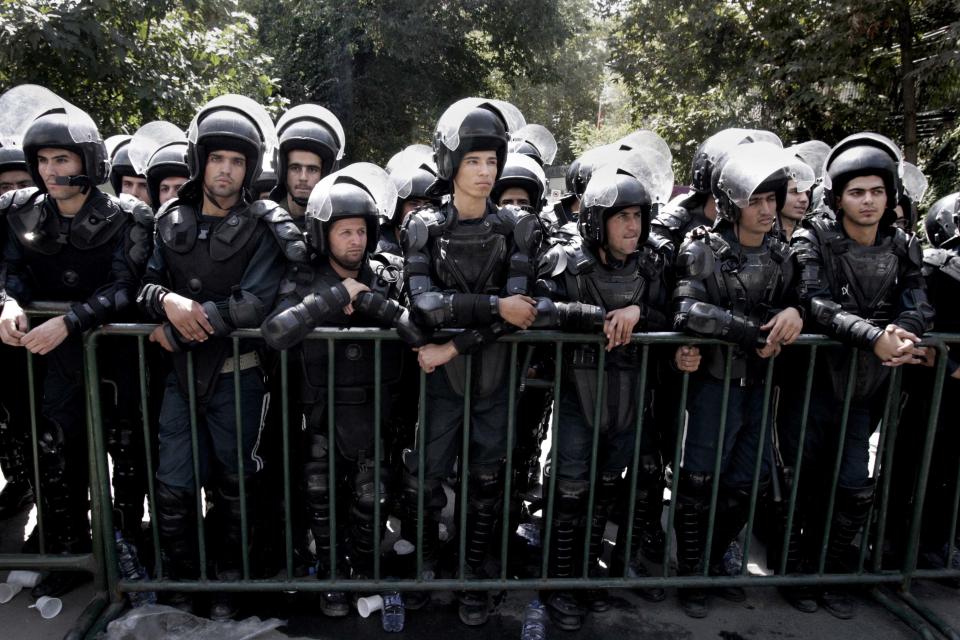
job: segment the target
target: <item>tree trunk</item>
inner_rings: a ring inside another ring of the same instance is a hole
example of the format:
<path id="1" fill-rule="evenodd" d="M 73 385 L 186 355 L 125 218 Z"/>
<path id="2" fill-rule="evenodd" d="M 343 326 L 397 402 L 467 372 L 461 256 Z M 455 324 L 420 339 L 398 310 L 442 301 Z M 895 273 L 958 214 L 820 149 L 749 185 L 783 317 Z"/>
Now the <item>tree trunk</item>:
<path id="1" fill-rule="evenodd" d="M 913 30 L 910 9 L 909 0 L 899 0 L 897 7 L 899 31 L 901 63 L 901 76 L 903 111 L 903 148 L 905 159 L 913 164 L 917 163 L 917 111 L 916 78 L 913 72 Z"/>

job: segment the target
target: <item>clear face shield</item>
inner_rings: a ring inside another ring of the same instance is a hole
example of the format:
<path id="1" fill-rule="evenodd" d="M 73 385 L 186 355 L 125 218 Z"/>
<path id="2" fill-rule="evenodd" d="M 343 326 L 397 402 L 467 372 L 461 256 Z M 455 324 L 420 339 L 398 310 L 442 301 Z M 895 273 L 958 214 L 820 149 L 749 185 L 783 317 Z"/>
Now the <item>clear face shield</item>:
<path id="1" fill-rule="evenodd" d="M 294 107 L 284 113 L 276 123 L 275 131 L 282 131 L 288 123 L 298 120 L 312 120 L 318 122 L 332 131 L 336 139 L 338 147 L 336 161 L 342 160 L 345 152 L 345 132 L 339 119 L 329 110 L 319 105 L 311 104 L 302 104 Z"/>
<path id="2" fill-rule="evenodd" d="M 544 165 L 550 165 L 555 158 L 558 148 L 556 140 L 552 133 L 540 124 L 528 124 L 515 131 L 511 137 L 511 143 L 528 143 L 535 147 L 539 153 Z"/>
<path id="3" fill-rule="evenodd" d="M 385 169 L 388 174 L 393 174 L 395 171 L 402 170 L 407 167 L 416 167 L 422 164 L 433 165 L 433 150 L 430 146 L 423 144 L 414 144 L 408 146 L 401 151 L 393 155 L 388 162 Z"/>
<path id="4" fill-rule="evenodd" d="M 436 139 L 448 149 L 453 152 L 460 147 L 460 129 L 464 120 L 475 108 L 490 108 L 500 115 L 506 125 L 506 130 L 509 135 L 522 128 L 526 123 L 522 114 L 515 106 L 507 102 L 499 100 L 472 97 L 460 100 L 451 105 L 441 116 L 436 129 Z"/>
<path id="5" fill-rule="evenodd" d="M 648 150 L 643 153 L 635 151 L 616 151 L 611 155 L 600 166 L 596 167 L 584 192 L 581 204 L 582 208 L 609 208 L 618 202 L 619 193 L 615 177 L 619 172 L 631 175 L 639 181 L 650 196 L 654 206 L 668 202 L 673 189 L 673 172 L 668 159 L 655 151 Z"/>
<path id="6" fill-rule="evenodd" d="M 22 146 L 23 135 L 29 126 L 40 114 L 62 108 L 65 103 L 61 98 L 51 91 L 38 85 L 25 84 L 12 87 L 0 96 L 0 147 L 18 147 Z"/>
<path id="7" fill-rule="evenodd" d="M 811 188 L 816 180 L 813 169 L 782 148 L 766 142 L 756 142 L 740 145 L 733 149 L 722 169 L 718 184 L 721 191 L 740 209 L 747 207 L 757 188 L 776 173 L 785 172 L 790 179 L 795 180 L 797 191 L 805 191 Z"/>
<path id="8" fill-rule="evenodd" d="M 128 155 L 136 175 L 146 175 L 150 160 L 159 149 L 176 142 L 186 142 L 185 132 L 172 123 L 164 121 L 154 121 L 146 124 L 136 131 L 130 140 Z"/>
<path id="9" fill-rule="evenodd" d="M 310 195 L 306 209 L 306 216 L 322 222 L 328 222 L 334 213 L 330 193 L 332 186 L 345 179 L 358 183 L 371 194 L 376 204 L 380 219 L 390 218 L 393 214 L 398 194 L 397 189 L 387 173 L 380 167 L 371 163 L 362 162 L 352 164 L 325 177 L 314 187 Z"/>

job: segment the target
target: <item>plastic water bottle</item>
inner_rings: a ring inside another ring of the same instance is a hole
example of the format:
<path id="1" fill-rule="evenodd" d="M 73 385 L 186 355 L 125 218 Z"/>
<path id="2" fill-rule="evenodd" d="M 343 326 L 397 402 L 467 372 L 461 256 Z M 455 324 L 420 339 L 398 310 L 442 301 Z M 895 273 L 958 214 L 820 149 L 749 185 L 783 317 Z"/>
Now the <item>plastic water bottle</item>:
<path id="1" fill-rule="evenodd" d="M 402 596 L 397 592 L 388 592 L 383 594 L 382 623 L 382 627 L 385 632 L 400 632 L 404 629 L 405 615 L 405 611 Z"/>
<path id="2" fill-rule="evenodd" d="M 546 636 L 546 619 L 547 615 L 544 606 L 538 599 L 534 599 L 527 607 L 524 615 L 521 636 L 521 640 L 545 640 Z"/>
<path id="3" fill-rule="evenodd" d="M 146 570 L 139 561 L 135 546 L 125 541 L 120 532 L 116 530 L 115 537 L 117 559 L 121 576 L 124 580 L 133 581 L 141 581 L 149 579 Z M 139 607 L 148 604 L 156 604 L 157 600 L 155 592 L 129 592 L 128 597 L 132 607 Z"/>

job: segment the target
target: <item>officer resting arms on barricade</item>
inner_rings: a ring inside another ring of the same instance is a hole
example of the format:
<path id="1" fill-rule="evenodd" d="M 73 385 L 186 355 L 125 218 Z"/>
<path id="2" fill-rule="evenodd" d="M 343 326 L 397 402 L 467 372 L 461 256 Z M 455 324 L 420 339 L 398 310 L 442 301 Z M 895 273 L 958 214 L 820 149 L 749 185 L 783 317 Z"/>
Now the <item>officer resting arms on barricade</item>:
<path id="1" fill-rule="evenodd" d="M 328 480 L 330 457 L 336 457 L 337 477 L 345 479 L 338 503 L 343 507 L 340 521 L 349 523 L 336 537 L 338 577 L 373 578 L 374 530 L 386 521 L 390 483 L 385 464 L 381 472 L 381 523 L 374 522 L 375 488 L 374 479 L 375 459 L 375 344 L 372 340 L 338 341 L 334 347 L 335 448 L 328 443 L 327 371 L 329 354 L 326 341 L 303 340 L 317 326 L 396 328 L 406 343 L 417 348 L 427 341 L 402 304 L 402 262 L 395 256 L 375 254 L 381 210 L 392 211 L 397 197 L 387 174 L 374 165 L 362 163 L 349 166 L 320 182 L 314 190 L 306 209 L 307 237 L 318 258 L 307 264 L 291 265 L 283 282 L 277 308 L 261 327 L 268 344 L 277 349 L 296 348 L 291 359 L 299 370 L 301 411 L 307 428 L 304 437 L 305 458 L 301 478 L 305 498 L 307 521 L 315 540 L 319 579 L 329 579 L 331 541 Z M 382 343 L 381 414 L 381 439 L 386 440 L 391 408 L 403 370 L 403 358 L 415 355 L 395 340 Z M 345 592 L 328 592 L 321 594 L 320 611 L 329 616 L 344 616 L 349 612 L 350 600 Z"/>
<path id="2" fill-rule="evenodd" d="M 241 340 L 238 358 L 234 357 L 229 334 L 236 328 L 258 328 L 274 302 L 287 260 L 305 260 L 306 248 L 298 230 L 281 207 L 269 201 L 250 202 L 250 186 L 260 170 L 265 141 L 272 132 L 272 123 L 263 108 L 245 97 L 224 95 L 208 104 L 195 117 L 188 134 L 188 162 L 191 168 L 191 180 L 157 214 L 156 245 L 137 301 L 148 315 L 164 322 L 149 337 L 173 353 L 174 372 L 168 379 L 160 418 L 157 511 L 165 569 L 171 579 L 195 579 L 199 572 L 196 543 L 196 482 L 213 492 L 222 536 L 215 555 L 216 576 L 223 580 L 239 580 L 242 549 L 240 477 L 243 473 L 251 522 L 255 520 L 255 481 L 262 462 L 256 452 L 264 410 L 264 382 L 257 345 Z M 193 474 L 187 350 L 192 352 L 200 439 L 199 480 Z M 211 618 L 226 619 L 237 613 L 233 598 L 226 594 L 216 594 L 210 607 Z M 243 467 L 238 467 L 235 398 L 241 403 Z M 171 594 L 171 604 L 190 609 L 193 603 L 185 594 Z M 211 456 L 221 472 L 211 486 Z M 239 394 L 234 394 L 234 372 L 239 371 Z"/>
<path id="3" fill-rule="evenodd" d="M 434 144 L 439 178 L 432 193 L 452 192 L 452 200 L 438 208 L 423 208 L 407 216 L 400 234 L 405 253 L 405 274 L 414 320 L 426 329 L 463 328 L 451 341 L 419 347 L 418 360 L 426 374 L 426 423 L 419 426 L 416 445 L 425 447 L 425 487 L 418 487 L 419 452 L 415 449 L 404 452 L 403 524 L 416 531 L 418 490 L 424 490 L 423 560 L 426 577 L 436 571 L 439 547 L 439 517 L 446 500 L 440 481 L 451 473 L 462 437 L 467 354 L 473 355 L 470 416 L 471 436 L 469 471 L 462 480 L 469 483 L 469 499 L 465 562 L 470 575 L 485 575 L 490 570 L 486 565 L 502 510 L 504 462 L 508 445 L 506 428 L 508 388 L 509 345 L 495 342 L 501 334 L 531 326 L 538 312 L 531 294 L 540 235 L 536 217 L 511 207 L 499 208 L 487 199 L 505 160 L 509 129 L 523 122 L 518 110 L 505 102 L 472 98 L 454 103 L 440 118 Z M 489 616 L 489 595 L 483 592 L 460 593 L 460 620 L 469 625 L 483 624 Z M 424 603 L 422 596 L 408 595 L 408 609 Z M 460 460 L 460 469 L 465 470 L 467 461 Z"/>
<path id="4" fill-rule="evenodd" d="M 692 347 L 677 354 L 677 366 L 683 370 L 694 369 L 687 404 L 688 420 L 684 437 L 676 520 L 678 568 L 680 575 L 695 575 L 703 570 L 704 558 L 709 551 L 711 575 L 723 575 L 731 572 L 723 563 L 724 553 L 746 523 L 755 468 L 760 463 L 760 495 L 768 486 L 772 462 L 769 425 L 762 422 L 765 366 L 762 360 L 774 356 L 799 336 L 803 325 L 795 294 L 795 260 L 787 245 L 771 234 L 778 210 L 782 208 L 789 179 L 812 185 L 813 172 L 770 143 L 750 143 L 734 148 L 715 169 L 714 193 L 718 206 L 717 221 L 711 231 L 704 226 L 690 232 L 679 253 L 676 266 L 678 279 L 674 294 L 675 328 L 698 336 L 720 338 L 734 344 L 726 422 L 719 478 L 714 477 L 720 408 L 724 391 L 726 346 L 710 346 L 703 349 L 704 366 L 688 367 Z M 679 589 L 681 606 L 688 615 L 699 618 L 707 615 L 707 592 L 702 589 Z M 707 520 L 713 482 L 720 482 L 716 523 L 711 547 L 706 549 Z M 746 598 L 742 588 L 717 589 L 717 594 L 739 602 Z M 756 459 L 760 439 L 764 442 L 761 460 Z"/>
<path id="5" fill-rule="evenodd" d="M 106 148 L 90 116 L 48 91 L 26 84 L 21 95 L 25 103 L 21 113 L 42 113 L 26 129 L 23 140 L 26 162 L 37 186 L 0 196 L 0 210 L 4 210 L 10 233 L 4 250 L 6 300 L 0 320 L 0 336 L 5 344 L 24 348 L 36 355 L 47 356 L 38 426 L 42 503 L 48 553 L 81 553 L 90 551 L 90 535 L 87 517 L 87 442 L 84 399 L 82 333 L 118 318 L 133 305 L 137 283 L 149 252 L 150 208 L 132 197 L 111 198 L 96 187 L 107 180 Z M 31 329 L 22 307 L 37 299 L 71 303 L 71 311 L 40 322 Z M 65 593 L 83 579 L 84 573 L 57 571 L 33 590 L 36 596 Z M 103 377 L 108 377 L 120 363 L 104 361 Z"/>
<path id="6" fill-rule="evenodd" d="M 603 332 L 607 339 L 603 406 L 601 410 L 598 474 L 590 478 L 590 452 L 593 439 L 599 345 L 574 343 L 565 350 L 563 387 L 560 395 L 556 455 L 545 472 L 544 488 L 550 487 L 549 475 L 557 473 L 548 571 L 550 577 L 575 578 L 583 564 L 579 539 L 590 538 L 589 577 L 603 576 L 600 560 L 604 530 L 615 502 L 629 500 L 629 482 L 637 483 L 633 546 L 646 539 L 664 538 L 660 525 L 663 491 L 662 466 L 653 429 L 644 430 L 639 468 L 622 477 L 632 459 L 637 411 L 647 411 L 649 398 L 634 398 L 641 370 L 640 345 L 630 344 L 634 332 L 664 330 L 667 325 L 663 264 L 659 255 L 646 243 L 654 192 L 642 158 L 622 151 L 592 176 L 583 194 L 578 224 L 584 241 L 553 245 L 542 260 L 538 291 L 556 300 L 559 313 L 539 310 L 534 326 L 554 326 L 582 333 Z M 611 608 L 603 589 L 583 592 L 555 591 L 543 595 L 552 621 L 565 630 L 579 629 L 588 610 L 605 611 Z M 634 577 L 648 574 L 626 549 L 626 522 L 620 522 L 610 576 L 622 576 L 627 562 Z M 593 520 L 583 521 L 591 482 L 596 484 Z M 664 599 L 663 589 L 645 589 L 639 593 L 651 602 Z"/>
<path id="7" fill-rule="evenodd" d="M 892 210 L 900 192 L 901 152 L 891 140 L 873 133 L 859 133 L 846 138 L 832 149 L 825 164 L 822 206 L 794 232 L 792 243 L 801 267 L 799 293 L 813 331 L 823 332 L 848 346 L 824 349 L 816 364 L 820 367 L 812 392 L 806 440 L 800 444 L 797 430 L 780 437 L 786 460 L 794 460 L 798 446 L 803 446 L 803 470 L 808 482 L 801 483 L 797 517 L 801 517 L 802 531 L 796 565 L 817 566 L 826 519 L 822 506 L 831 487 L 817 485 L 818 472 L 830 468 L 839 447 L 843 452 L 826 562 L 827 572 L 848 571 L 845 559 L 850 546 L 867 517 L 874 493 L 874 481 L 869 472 L 869 438 L 876 425 L 870 416 L 892 366 L 920 362 L 926 351 L 915 345 L 932 324 L 934 311 L 927 299 L 922 273 L 922 254 L 918 239 L 891 225 L 897 216 Z M 842 587 L 831 587 L 820 590 L 797 588 L 784 591 L 789 602 L 799 609 L 812 612 L 818 604 L 839 619 L 854 616 L 854 602 Z M 852 357 L 857 364 L 845 440 L 837 442 L 848 379 Z"/>

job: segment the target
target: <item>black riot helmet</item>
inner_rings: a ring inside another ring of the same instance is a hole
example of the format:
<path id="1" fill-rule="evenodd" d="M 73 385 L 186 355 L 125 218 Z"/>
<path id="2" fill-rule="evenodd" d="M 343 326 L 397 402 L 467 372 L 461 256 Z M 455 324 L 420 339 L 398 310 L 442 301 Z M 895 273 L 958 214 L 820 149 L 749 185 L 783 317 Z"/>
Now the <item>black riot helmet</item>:
<path id="1" fill-rule="evenodd" d="M 83 170 L 81 175 L 68 177 L 70 184 L 84 187 L 85 190 L 104 183 L 107 179 L 110 165 L 105 144 L 91 118 L 84 112 L 65 101 L 61 106 L 38 116 L 29 126 L 23 134 L 23 149 L 28 168 L 36 185 L 43 193 L 47 189 L 38 172 L 38 153 L 40 149 L 47 148 L 65 149 L 78 154 L 82 158 Z"/>
<path id="2" fill-rule="evenodd" d="M 639 244 L 643 244 L 649 234 L 650 220 L 654 202 L 662 198 L 664 190 L 672 190 L 672 183 L 667 186 L 656 165 L 643 155 L 628 150 L 615 153 L 593 171 L 592 176 L 582 196 L 578 227 L 581 235 L 591 248 L 595 250 L 602 247 L 607 243 L 605 223 L 609 217 L 628 207 L 637 206 L 641 207 L 642 227 Z"/>
<path id="3" fill-rule="evenodd" d="M 313 188 L 305 210 L 307 240 L 319 255 L 329 256 L 328 234 L 332 224 L 338 220 L 350 218 L 363 218 L 366 222 L 367 236 L 366 255 L 375 252 L 379 239 L 379 220 L 393 209 L 397 196 L 396 190 L 387 173 L 379 167 L 370 163 L 355 163 L 324 178 Z"/>
<path id="4" fill-rule="evenodd" d="M 582 196 L 584 185 L 578 184 L 580 164 L 580 158 L 577 158 L 569 165 L 565 174 L 565 185 L 567 192 L 578 197 Z"/>
<path id="5" fill-rule="evenodd" d="M 494 203 L 498 203 L 504 191 L 512 187 L 518 187 L 527 192 L 531 205 L 531 211 L 535 213 L 541 210 L 545 205 L 544 195 L 547 187 L 547 182 L 545 174 L 541 166 L 528 156 L 520 153 L 508 153 L 504 168 L 491 193 L 490 198 Z"/>
<path id="6" fill-rule="evenodd" d="M 722 130 L 712 135 L 701 143 L 694 155 L 691 168 L 691 186 L 698 194 L 709 195 L 712 191 L 712 183 L 718 161 L 733 147 L 742 143 L 750 134 L 750 130 L 739 128 L 732 128 Z"/>
<path id="7" fill-rule="evenodd" d="M 0 173 L 11 171 L 28 171 L 27 165 L 23 149 L 18 146 L 9 146 L 11 147 L 0 146 Z"/>
<path id="8" fill-rule="evenodd" d="M 879 176 L 883 181 L 887 196 L 886 211 L 881 221 L 889 223 L 896 219 L 896 215 L 893 211 L 901 196 L 902 156 L 900 149 L 888 137 L 866 131 L 849 136 L 833 147 L 824 164 L 823 184 L 824 188 L 823 202 L 834 211 L 839 219 L 841 212 L 838 206 L 838 200 L 848 182 L 854 178 L 866 176 Z"/>
<path id="9" fill-rule="evenodd" d="M 924 220 L 924 228 L 929 243 L 936 248 L 950 249 L 960 245 L 960 193 L 952 193 L 938 200 L 929 209 Z"/>
<path id="10" fill-rule="evenodd" d="M 140 177 L 135 170 L 129 155 L 131 136 L 123 135 L 125 136 L 113 136 L 107 140 L 108 149 L 111 147 L 110 143 L 113 138 L 122 137 L 110 151 L 110 169 L 109 180 L 116 196 L 120 194 L 122 190 L 122 179 L 125 177 Z"/>
<path id="11" fill-rule="evenodd" d="M 259 194 L 270 193 L 277 187 L 277 177 L 275 171 L 271 168 L 267 167 L 262 170 L 260 174 L 254 182 L 253 187 L 254 194 L 259 197 Z"/>
<path id="12" fill-rule="evenodd" d="M 242 191 L 247 199 L 251 198 L 252 187 L 262 170 L 262 160 L 267 149 L 272 150 L 276 145 L 276 137 L 272 122 L 263 107 L 249 98 L 233 94 L 227 94 L 210 101 L 195 116 L 188 130 L 187 164 L 190 170 L 190 180 L 181 189 L 181 195 L 191 198 L 198 196 L 202 188 L 204 172 L 209 154 L 216 151 L 233 151 L 243 154 L 246 159 L 245 174 Z"/>
<path id="13" fill-rule="evenodd" d="M 307 151 L 317 154 L 321 160 L 321 175 L 325 177 L 337 169 L 345 151 L 345 136 L 343 128 L 337 117 L 324 107 L 313 104 L 302 104 L 294 107 L 284 113 L 277 122 L 276 128 L 278 143 L 273 160 L 273 166 L 278 183 L 270 197 L 279 200 L 287 195 L 287 188 L 286 184 L 289 152 L 296 150 Z M 305 206 L 305 201 L 297 204 Z"/>
<path id="14" fill-rule="evenodd" d="M 434 154 L 439 179 L 451 183 L 464 156 L 472 151 L 495 151 L 498 162 L 497 179 L 504 166 L 510 134 L 524 125 L 523 116 L 514 106 L 507 102 L 477 98 L 467 98 L 458 101 L 449 107 L 440 118 L 435 132 L 433 144 Z"/>
<path id="15" fill-rule="evenodd" d="M 152 154 L 149 160 L 146 173 L 148 189 L 153 203 L 158 203 L 160 195 L 160 183 L 164 180 L 171 177 L 178 177 L 189 178 L 190 174 L 186 159 L 188 143 L 184 140 L 182 141 L 172 142 L 162 147 Z"/>
<path id="16" fill-rule="evenodd" d="M 824 162 L 830 152 L 830 146 L 824 142 L 819 140 L 810 140 L 786 148 L 786 150 L 812 168 L 818 181 L 822 178 Z"/>
<path id="17" fill-rule="evenodd" d="M 527 124 L 512 134 L 508 149 L 509 153 L 518 153 L 529 157 L 542 167 L 552 163 L 556 155 L 558 148 L 555 138 L 549 130 L 538 124 Z"/>
<path id="18" fill-rule="evenodd" d="M 791 179 L 796 182 L 798 191 L 806 191 L 816 181 L 813 169 L 782 148 L 770 142 L 752 142 L 735 147 L 727 153 L 718 167 L 719 173 L 713 176 L 714 186 L 713 194 L 717 203 L 717 217 L 715 225 L 725 222 L 734 223 L 739 220 L 741 209 L 745 208 L 754 194 L 774 192 L 776 196 L 776 211 L 782 210 L 785 201 L 788 183 Z"/>
<path id="19" fill-rule="evenodd" d="M 436 205 L 440 203 L 439 199 L 430 194 L 430 188 L 437 179 L 436 168 L 432 160 L 432 151 L 424 145 L 412 145 L 392 157 L 387 167 L 390 179 L 397 191 L 396 205 L 391 217 L 381 220 L 385 223 L 396 225 L 401 225 L 404 205 L 408 200 L 415 199 L 426 200 Z"/>

